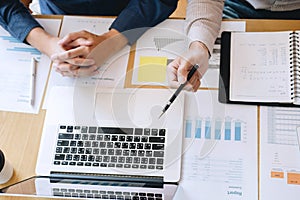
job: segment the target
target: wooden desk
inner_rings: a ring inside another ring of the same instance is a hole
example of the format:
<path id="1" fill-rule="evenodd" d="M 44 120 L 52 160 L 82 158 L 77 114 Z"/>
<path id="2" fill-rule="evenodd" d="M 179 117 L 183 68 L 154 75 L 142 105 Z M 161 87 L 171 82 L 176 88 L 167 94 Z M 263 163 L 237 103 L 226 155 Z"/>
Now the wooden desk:
<path id="1" fill-rule="evenodd" d="M 46 112 L 45 110 L 41 110 L 38 115 L 32 114 L 18 113 L 6 112 L 0 111 L 0 149 L 4 152 L 6 157 L 14 167 L 14 174 L 12 178 L 8 183 L 0 185 L 0 189 L 6 186 L 20 181 L 35 175 L 35 169 L 38 152 L 40 141 L 43 125 L 44 120 Z M 179 0 L 177 9 L 174 12 L 170 17 L 173 18 L 184 18 L 186 13 L 186 0 Z M 1 197 L 1 200 L 33 199 L 28 197 Z M 29 2 L 28 0 L 23 2 Z"/>
<path id="2" fill-rule="evenodd" d="M 39 146 L 43 125 L 45 115 L 45 111 L 43 109 L 38 115 L 32 114 L 16 113 L 4 112 L 0 112 L 0 147 L 4 152 L 6 157 L 14 167 L 14 174 L 11 180 L 6 184 L 0 186 L 1 188 L 5 186 L 25 179 L 34 175 L 35 175 L 35 168 Z M 18 197 L 1 197 L 2 200 L 25 199 Z"/>
<path id="3" fill-rule="evenodd" d="M 6 184 L 0 186 L 1 188 L 5 186 L 22 180 L 31 176 L 35 175 L 35 168 L 39 146 L 40 139 L 45 115 L 45 111 L 42 109 L 38 115 L 17 113 L 3 112 L 0 111 L 0 148 L 4 151 L 7 158 L 10 161 L 14 168 L 14 175 L 12 179 Z M 293 30 L 300 29 L 300 25 L 299 21 L 291 20 L 280 20 L 276 21 L 270 20 L 247 20 L 246 27 L 246 31 L 265 31 L 288 30 Z M 29 199 L 22 197 L 0 197 L 4 200 Z"/>

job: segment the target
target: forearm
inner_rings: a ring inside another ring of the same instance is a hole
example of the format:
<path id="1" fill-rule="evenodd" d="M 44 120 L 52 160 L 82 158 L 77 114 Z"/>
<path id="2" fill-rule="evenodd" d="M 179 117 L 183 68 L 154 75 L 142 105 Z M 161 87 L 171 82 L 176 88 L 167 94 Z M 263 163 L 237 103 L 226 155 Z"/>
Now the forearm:
<path id="1" fill-rule="evenodd" d="M 213 46 L 216 39 L 218 35 L 221 25 L 224 2 L 223 0 L 189 0 L 187 7 L 187 15 L 185 23 L 185 31 L 187 35 L 191 42 L 195 41 L 199 41 L 203 43 L 208 49 L 211 54 Z"/>
<path id="2" fill-rule="evenodd" d="M 25 42 L 25 39 L 31 30 L 36 27 L 41 27 L 39 23 L 33 18 L 27 8 L 18 0 L 1 0 L 0 3 L 0 25 L 7 30 L 10 34 L 18 39 L 22 42 Z"/>
<path id="3" fill-rule="evenodd" d="M 58 38 L 49 35 L 33 17 L 26 7 L 18 0 L 0 0 L 0 23 L 10 34 L 18 39 L 22 42 L 27 43 L 36 48 L 43 53 L 49 56 L 54 53 L 57 49 L 57 45 Z"/>
<path id="4" fill-rule="evenodd" d="M 192 52 L 191 60 L 192 64 L 198 64 L 202 62 L 201 59 L 206 58 L 204 59 L 208 59 L 210 55 L 210 53 L 206 45 L 203 43 L 199 41 L 194 41 L 190 44 L 189 49 L 189 51 Z"/>
<path id="5" fill-rule="evenodd" d="M 57 37 L 52 36 L 45 31 L 45 30 L 40 27 L 36 27 L 30 31 L 26 38 L 26 42 L 32 46 L 36 48 L 43 53 L 50 57 L 53 54 L 58 52 L 58 45 L 57 45 L 59 38 Z"/>

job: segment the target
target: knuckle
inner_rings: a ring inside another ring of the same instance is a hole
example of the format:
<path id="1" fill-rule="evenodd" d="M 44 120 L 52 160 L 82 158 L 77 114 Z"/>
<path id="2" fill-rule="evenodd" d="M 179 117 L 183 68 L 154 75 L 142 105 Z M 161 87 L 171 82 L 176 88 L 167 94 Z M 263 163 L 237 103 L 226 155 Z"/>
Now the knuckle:
<path id="1" fill-rule="evenodd" d="M 68 33 L 65 38 L 72 38 L 73 34 L 74 33 Z"/>
<path id="2" fill-rule="evenodd" d="M 65 58 L 70 58 L 72 56 L 72 52 L 71 51 L 67 51 L 65 54 Z"/>
<path id="3" fill-rule="evenodd" d="M 84 35 L 85 35 L 89 32 L 86 30 L 81 30 L 80 33 Z"/>

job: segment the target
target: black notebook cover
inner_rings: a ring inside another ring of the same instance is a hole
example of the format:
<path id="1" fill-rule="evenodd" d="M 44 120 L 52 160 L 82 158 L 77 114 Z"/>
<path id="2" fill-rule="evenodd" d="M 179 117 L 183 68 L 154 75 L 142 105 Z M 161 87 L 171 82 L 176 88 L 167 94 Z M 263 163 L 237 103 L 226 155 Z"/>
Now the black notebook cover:
<path id="1" fill-rule="evenodd" d="M 219 85 L 219 89 L 218 98 L 219 102 L 223 103 L 236 104 L 260 105 L 273 106 L 277 106 L 300 107 L 300 105 L 296 105 L 291 103 L 268 102 L 257 102 L 237 101 L 232 101 L 229 99 L 230 83 L 230 62 L 231 42 L 231 32 L 222 32 L 221 39 L 221 49 L 220 64 Z"/>

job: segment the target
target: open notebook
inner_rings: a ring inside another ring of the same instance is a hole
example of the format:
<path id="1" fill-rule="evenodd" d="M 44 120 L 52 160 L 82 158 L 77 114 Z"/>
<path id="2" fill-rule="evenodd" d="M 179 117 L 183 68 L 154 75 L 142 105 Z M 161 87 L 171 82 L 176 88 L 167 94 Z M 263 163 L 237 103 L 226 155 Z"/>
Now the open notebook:
<path id="1" fill-rule="evenodd" d="M 221 102 L 234 103 L 260 104 L 286 106 L 291 106 L 300 105 L 300 80 L 299 31 L 283 31 L 279 32 L 223 32 L 221 46 L 221 56 L 219 90 L 219 99 Z"/>

